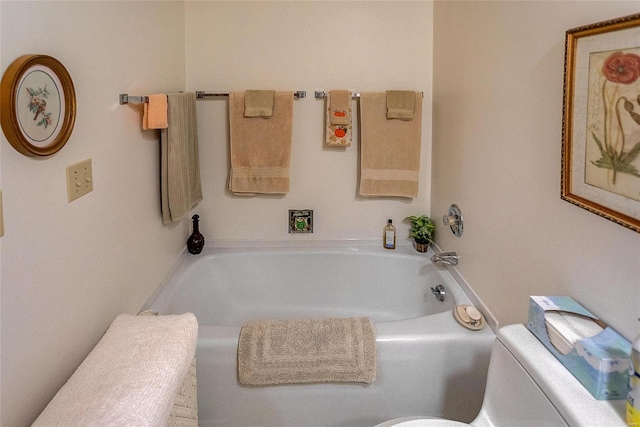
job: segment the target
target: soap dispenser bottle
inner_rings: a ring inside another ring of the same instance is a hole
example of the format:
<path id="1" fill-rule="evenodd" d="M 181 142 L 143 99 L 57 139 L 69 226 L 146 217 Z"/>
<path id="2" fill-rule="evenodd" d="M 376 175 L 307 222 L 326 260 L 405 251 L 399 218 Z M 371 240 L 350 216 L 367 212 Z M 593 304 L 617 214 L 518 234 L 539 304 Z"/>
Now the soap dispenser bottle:
<path id="1" fill-rule="evenodd" d="M 392 219 L 388 219 L 388 223 L 383 230 L 383 245 L 385 249 L 392 249 L 392 250 L 396 248 L 396 228 L 392 223 Z"/>
<path id="2" fill-rule="evenodd" d="M 187 248 L 190 253 L 196 255 L 201 253 L 205 243 L 205 239 L 203 235 L 199 232 L 199 215 L 195 214 L 192 218 L 193 224 L 193 231 L 191 235 L 187 241 Z"/>

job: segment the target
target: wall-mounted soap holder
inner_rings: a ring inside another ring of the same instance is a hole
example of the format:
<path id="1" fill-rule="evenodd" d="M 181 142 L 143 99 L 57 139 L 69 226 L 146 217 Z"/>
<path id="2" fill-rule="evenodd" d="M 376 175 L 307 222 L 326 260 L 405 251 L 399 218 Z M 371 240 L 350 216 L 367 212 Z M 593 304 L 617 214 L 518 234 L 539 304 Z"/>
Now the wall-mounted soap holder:
<path id="1" fill-rule="evenodd" d="M 289 233 L 313 233 L 313 210 L 289 210 Z"/>
<path id="2" fill-rule="evenodd" d="M 460 238 L 463 232 L 463 218 L 460 209 L 456 204 L 452 204 L 449 208 L 448 215 L 443 215 L 443 221 L 444 225 L 449 225 L 453 234 Z"/>

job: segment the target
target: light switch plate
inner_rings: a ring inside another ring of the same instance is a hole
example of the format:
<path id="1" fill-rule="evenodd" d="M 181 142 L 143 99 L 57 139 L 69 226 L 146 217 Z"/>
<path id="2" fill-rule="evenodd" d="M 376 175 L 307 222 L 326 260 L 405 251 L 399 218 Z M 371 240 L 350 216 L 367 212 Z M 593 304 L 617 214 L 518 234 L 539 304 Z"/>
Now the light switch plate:
<path id="1" fill-rule="evenodd" d="M 80 162 L 66 167 L 67 181 L 68 202 L 71 202 L 93 190 L 93 184 L 91 158 Z"/>

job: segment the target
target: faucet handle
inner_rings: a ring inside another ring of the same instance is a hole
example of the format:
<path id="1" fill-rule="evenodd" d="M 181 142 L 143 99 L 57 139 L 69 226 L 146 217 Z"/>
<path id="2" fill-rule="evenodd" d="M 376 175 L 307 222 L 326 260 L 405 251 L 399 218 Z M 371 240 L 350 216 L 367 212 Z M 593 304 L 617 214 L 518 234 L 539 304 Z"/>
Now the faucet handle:
<path id="1" fill-rule="evenodd" d="M 446 293 L 445 289 L 443 285 L 437 285 L 435 288 L 431 286 L 431 291 L 434 295 L 437 300 L 441 302 L 445 301 Z"/>
<path id="2" fill-rule="evenodd" d="M 445 214 L 443 217 L 443 223 L 445 226 L 449 226 L 456 225 L 457 221 L 457 220 L 455 216 L 447 215 Z"/>
<path id="3" fill-rule="evenodd" d="M 463 218 L 460 209 L 456 204 L 452 204 L 449 209 L 448 213 L 443 216 L 443 224 L 450 227 L 452 232 L 458 237 L 462 236 L 463 228 Z"/>

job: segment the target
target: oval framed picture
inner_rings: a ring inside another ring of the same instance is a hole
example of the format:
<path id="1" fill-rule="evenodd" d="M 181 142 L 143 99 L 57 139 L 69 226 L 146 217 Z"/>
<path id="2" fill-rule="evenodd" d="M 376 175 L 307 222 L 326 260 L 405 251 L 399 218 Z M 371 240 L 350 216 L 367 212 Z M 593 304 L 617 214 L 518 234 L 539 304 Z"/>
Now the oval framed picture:
<path id="1" fill-rule="evenodd" d="M 65 145 L 71 134 L 75 123 L 76 107 L 75 91 L 71 77 L 63 65 L 56 59 L 46 55 L 32 54 L 19 57 L 10 65 L 3 76 L 0 84 L 1 98 L 0 122 L 4 133 L 10 144 L 19 152 L 28 156 L 48 156 L 57 152 Z"/>

